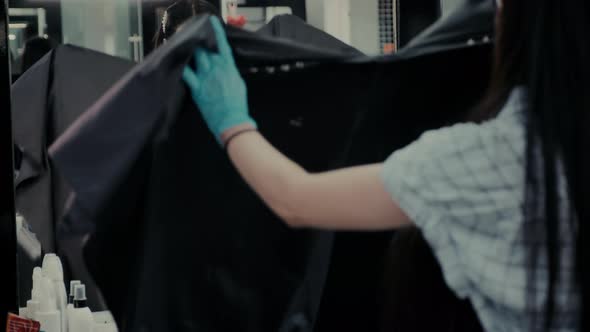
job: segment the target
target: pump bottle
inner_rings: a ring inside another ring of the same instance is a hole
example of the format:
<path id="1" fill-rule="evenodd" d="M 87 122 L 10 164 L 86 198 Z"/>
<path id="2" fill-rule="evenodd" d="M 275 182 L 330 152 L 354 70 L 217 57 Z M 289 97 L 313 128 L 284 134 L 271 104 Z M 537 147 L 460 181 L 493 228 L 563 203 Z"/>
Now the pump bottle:
<path id="1" fill-rule="evenodd" d="M 94 318 L 91 312 L 86 303 L 86 292 L 85 285 L 80 284 L 74 286 L 74 293 L 73 308 L 68 309 L 68 323 L 70 332 L 92 332 L 94 325 Z"/>

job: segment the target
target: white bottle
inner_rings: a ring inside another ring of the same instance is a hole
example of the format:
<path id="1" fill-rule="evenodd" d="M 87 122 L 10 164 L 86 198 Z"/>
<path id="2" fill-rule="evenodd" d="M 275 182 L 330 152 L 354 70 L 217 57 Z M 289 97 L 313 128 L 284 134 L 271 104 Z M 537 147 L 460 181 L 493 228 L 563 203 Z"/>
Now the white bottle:
<path id="1" fill-rule="evenodd" d="M 60 311 L 56 309 L 56 304 L 52 282 L 44 276 L 41 280 L 40 291 L 39 289 L 40 305 L 39 309 L 35 315 L 36 320 L 40 323 L 42 332 L 62 332 L 61 315 Z"/>
<path id="2" fill-rule="evenodd" d="M 26 318 L 34 320 L 37 320 L 37 314 L 40 309 L 40 302 L 32 299 L 27 301 L 26 314 Z"/>
<path id="3" fill-rule="evenodd" d="M 68 296 L 68 302 L 66 310 L 67 322 L 68 327 L 69 331 L 73 331 L 69 329 L 69 322 L 70 318 L 72 315 L 72 311 L 74 308 L 73 301 L 74 303 L 75 290 L 75 286 L 83 284 L 78 280 L 71 280 L 70 283 L 70 288 Z"/>
<path id="4" fill-rule="evenodd" d="M 23 318 L 25 318 L 32 319 L 29 316 L 28 312 L 28 308 L 26 307 L 19 307 L 19 313 L 18 315 Z"/>
<path id="5" fill-rule="evenodd" d="M 37 320 L 36 315 L 40 308 L 41 292 L 41 284 L 43 276 L 42 275 L 41 268 L 35 267 L 33 271 L 32 279 L 33 281 L 33 287 L 31 291 L 31 299 L 27 301 L 26 317 L 33 320 Z"/>
<path id="6" fill-rule="evenodd" d="M 95 324 L 93 315 L 89 309 L 86 304 L 86 291 L 84 285 L 75 285 L 74 290 L 74 308 L 68 309 L 68 327 L 70 332 L 92 332 Z"/>
<path id="7" fill-rule="evenodd" d="M 66 311 L 67 303 L 67 295 L 63 275 L 63 269 L 61 261 L 57 255 L 53 254 L 46 254 L 43 260 L 42 267 L 43 275 L 51 280 L 53 284 L 55 294 L 56 306 L 57 310 L 59 310 L 62 316 L 62 322 L 63 332 L 67 332 L 67 315 Z"/>
<path id="8" fill-rule="evenodd" d="M 33 285 L 32 292 L 36 289 L 40 289 L 41 284 L 41 280 L 43 276 L 42 271 L 43 270 L 39 267 L 35 267 L 33 270 L 32 281 L 33 279 Z"/>
<path id="9" fill-rule="evenodd" d="M 61 332 L 61 316 L 59 311 L 55 310 L 56 311 L 41 311 L 37 313 L 37 320 L 40 324 L 40 332 Z"/>

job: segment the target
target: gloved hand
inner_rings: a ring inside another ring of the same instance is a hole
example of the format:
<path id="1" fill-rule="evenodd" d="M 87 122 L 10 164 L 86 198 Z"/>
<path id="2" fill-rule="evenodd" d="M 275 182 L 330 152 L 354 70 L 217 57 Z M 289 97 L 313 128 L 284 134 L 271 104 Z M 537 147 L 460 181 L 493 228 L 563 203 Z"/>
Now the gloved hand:
<path id="1" fill-rule="evenodd" d="M 183 78 L 190 89 L 194 101 L 199 108 L 205 121 L 219 143 L 224 132 L 239 125 L 250 124 L 256 129 L 256 122 L 249 116 L 246 86 L 237 68 L 223 26 L 217 17 L 211 17 L 211 23 L 215 32 L 218 48 L 218 54 L 201 48 L 196 48 L 195 55 L 196 72 L 188 66 L 184 69 Z"/>

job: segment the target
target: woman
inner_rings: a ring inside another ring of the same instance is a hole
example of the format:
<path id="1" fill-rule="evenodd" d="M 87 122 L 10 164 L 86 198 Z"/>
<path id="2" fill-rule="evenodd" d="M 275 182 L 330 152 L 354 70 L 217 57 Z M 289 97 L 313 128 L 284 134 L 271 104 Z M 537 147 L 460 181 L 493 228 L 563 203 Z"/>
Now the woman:
<path id="1" fill-rule="evenodd" d="M 587 231 L 585 221 L 590 210 L 583 200 L 590 189 L 589 162 L 584 150 L 590 141 L 583 126 L 588 117 L 590 44 L 586 41 L 590 28 L 590 9 L 585 0 L 506 0 L 499 2 L 494 76 L 488 95 L 478 111 L 477 123 L 461 124 L 428 133 L 405 149 L 396 152 L 384 163 L 311 175 L 273 148 L 256 130 L 256 123 L 248 114 L 246 87 L 237 70 L 220 21 L 211 19 L 218 38 L 219 53 L 196 49 L 196 72 L 186 67 L 184 77 L 205 120 L 220 144 L 226 148 L 235 167 L 266 204 L 290 226 L 340 230 L 384 230 L 416 225 L 421 229 L 441 264 L 446 281 L 457 295 L 471 300 L 486 331 L 554 330 L 559 331 L 589 330 L 588 269 L 582 260 L 588 256 L 588 245 L 581 240 Z"/>

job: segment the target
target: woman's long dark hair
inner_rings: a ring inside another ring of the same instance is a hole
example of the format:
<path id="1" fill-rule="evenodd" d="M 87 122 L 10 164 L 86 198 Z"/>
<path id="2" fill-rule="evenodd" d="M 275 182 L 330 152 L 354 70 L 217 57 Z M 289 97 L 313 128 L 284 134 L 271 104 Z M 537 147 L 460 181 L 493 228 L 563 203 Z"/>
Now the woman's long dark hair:
<path id="1" fill-rule="evenodd" d="M 199 14 L 212 14 L 220 17 L 218 9 L 209 2 L 205 0 L 178 0 L 168 7 L 165 11 L 158 30 L 154 37 L 154 44 L 156 48 L 161 45 L 176 32 L 179 26 L 192 17 Z"/>
<path id="2" fill-rule="evenodd" d="M 549 284 L 543 324 L 547 331 L 557 319 L 556 288 L 557 282 L 576 283 L 581 292 L 580 331 L 590 331 L 590 303 L 588 262 L 590 250 L 588 239 L 590 212 L 590 128 L 585 128 L 590 122 L 590 2 L 586 0 L 505 0 L 497 24 L 496 48 L 494 71 L 489 93 L 481 108 L 480 119 L 494 117 L 505 102 L 511 90 L 518 85 L 526 86 L 528 90 L 527 125 L 527 156 L 525 214 L 527 221 L 541 223 L 542 232 L 531 234 L 529 240 L 533 240 L 541 234 L 545 237 Z M 576 257 L 561 257 L 559 233 L 563 223 L 572 223 L 576 243 Z M 562 163 L 570 201 L 566 207 L 558 192 L 560 163 Z M 575 280 L 559 280 L 561 264 L 575 266 Z M 544 254 L 533 247 L 530 253 L 530 265 L 541 266 L 536 258 Z M 533 273 L 529 278 L 529 284 L 534 285 L 535 277 Z M 563 209 L 570 211 L 569 217 L 563 218 Z M 571 258 L 571 263 L 562 261 Z M 536 300 L 528 298 L 532 304 Z"/>

